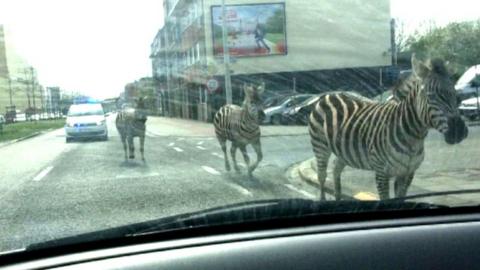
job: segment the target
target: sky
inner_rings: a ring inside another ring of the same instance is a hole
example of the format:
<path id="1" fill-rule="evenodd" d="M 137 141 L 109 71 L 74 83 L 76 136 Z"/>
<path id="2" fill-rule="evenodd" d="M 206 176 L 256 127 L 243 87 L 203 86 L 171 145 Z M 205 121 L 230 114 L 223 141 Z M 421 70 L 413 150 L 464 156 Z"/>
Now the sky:
<path id="1" fill-rule="evenodd" d="M 0 24 L 4 24 L 13 42 L 18 53 L 37 69 L 40 83 L 45 86 L 58 86 L 65 90 L 79 92 L 98 98 L 116 97 L 124 88 L 125 84 L 145 76 L 151 76 L 150 46 L 156 33 L 163 24 L 163 0 L 0 0 Z M 433 21 L 440 25 L 455 21 L 478 19 L 480 15 L 480 0 L 391 0 L 391 16 L 405 22 L 406 32 L 413 32 L 422 22 Z"/>
<path id="2" fill-rule="evenodd" d="M 432 21 L 438 26 L 444 26 L 450 22 L 461 21 L 478 20 L 480 17 L 480 0 L 390 0 L 391 17 L 400 19 L 400 21 L 404 23 L 406 33 L 412 33 L 427 22 Z"/>
<path id="3" fill-rule="evenodd" d="M 30 65 L 34 66 L 37 70 L 40 83 L 45 86 L 57 86 L 65 90 L 79 92 L 98 98 L 105 98 L 117 96 L 124 88 L 125 84 L 145 76 L 151 76 L 150 46 L 157 32 L 163 24 L 163 9 L 161 0 L 0 0 L 0 24 L 4 24 L 11 40 L 14 44 L 17 53 L 27 60 Z"/>

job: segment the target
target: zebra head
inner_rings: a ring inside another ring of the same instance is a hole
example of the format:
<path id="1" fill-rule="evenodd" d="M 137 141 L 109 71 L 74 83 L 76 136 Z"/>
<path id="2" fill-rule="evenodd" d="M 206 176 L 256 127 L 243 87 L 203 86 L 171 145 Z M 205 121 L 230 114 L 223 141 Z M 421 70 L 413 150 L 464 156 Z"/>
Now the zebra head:
<path id="1" fill-rule="evenodd" d="M 261 123 L 265 118 L 265 114 L 263 110 L 263 102 L 261 96 L 265 88 L 265 84 L 263 83 L 256 87 L 251 85 L 244 84 L 244 91 L 245 97 L 243 105 L 246 109 L 249 115 L 257 121 L 257 123 Z"/>
<path id="2" fill-rule="evenodd" d="M 413 73 L 419 79 L 420 95 L 423 101 L 417 111 L 421 111 L 425 117 L 426 122 L 431 128 L 435 128 L 444 135 L 445 141 L 449 144 L 455 144 L 460 142 L 468 136 L 468 129 L 460 115 L 458 109 L 458 101 L 455 89 L 443 61 L 439 59 L 433 59 L 425 63 L 416 59 L 414 54 L 412 60 Z"/>

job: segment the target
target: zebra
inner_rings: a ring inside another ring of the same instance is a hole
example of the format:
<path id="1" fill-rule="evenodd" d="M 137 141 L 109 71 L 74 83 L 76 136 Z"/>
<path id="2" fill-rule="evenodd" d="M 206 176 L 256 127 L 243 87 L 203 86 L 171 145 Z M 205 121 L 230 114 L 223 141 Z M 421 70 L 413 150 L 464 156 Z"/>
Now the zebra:
<path id="1" fill-rule="evenodd" d="M 117 115 L 115 123 L 121 139 L 123 145 L 125 156 L 125 160 L 134 159 L 134 143 L 133 141 L 134 137 L 139 137 L 140 143 L 140 149 L 141 157 L 142 161 L 145 161 L 144 154 L 144 148 L 146 125 L 147 118 L 144 111 L 145 109 L 143 98 L 139 98 L 136 102 L 136 104 L 134 107 L 126 105 L 122 109 Z M 128 145 L 128 153 L 127 155 L 127 143 Z"/>
<path id="2" fill-rule="evenodd" d="M 234 168 L 238 173 L 239 169 L 236 159 L 236 152 L 238 147 L 242 154 L 248 169 L 248 174 L 250 178 L 263 157 L 260 138 L 261 134 L 259 124 L 265 116 L 262 103 L 261 96 L 265 88 L 264 82 L 259 86 L 244 85 L 243 89 L 245 96 L 243 103 L 241 107 L 236 105 L 228 104 L 220 108 L 215 115 L 213 123 L 215 129 L 215 133 L 224 154 L 226 171 L 230 171 L 230 164 L 228 159 L 226 141 L 232 141 L 230 150 L 232 161 L 233 159 Z M 246 148 L 247 144 L 251 144 L 257 156 L 256 162 L 250 165 L 250 160 Z"/>
<path id="3" fill-rule="evenodd" d="M 394 177 L 394 192 L 396 197 L 404 197 L 416 171 L 424 160 L 424 141 L 429 129 L 435 129 L 444 135 L 445 143 L 452 144 L 459 143 L 468 136 L 468 129 L 459 114 L 456 93 L 443 61 L 438 59 L 423 62 L 412 56 L 413 73 L 395 89 L 397 100 L 380 103 L 371 100 L 340 92 L 323 94 L 309 117 L 309 130 L 311 142 L 317 165 L 317 176 L 320 187 L 320 199 L 325 201 L 325 190 L 326 170 L 330 154 L 335 154 L 333 173 L 335 199 L 340 201 L 341 193 L 340 177 L 345 166 L 374 171 L 377 190 L 381 200 L 389 199 L 389 179 Z"/>

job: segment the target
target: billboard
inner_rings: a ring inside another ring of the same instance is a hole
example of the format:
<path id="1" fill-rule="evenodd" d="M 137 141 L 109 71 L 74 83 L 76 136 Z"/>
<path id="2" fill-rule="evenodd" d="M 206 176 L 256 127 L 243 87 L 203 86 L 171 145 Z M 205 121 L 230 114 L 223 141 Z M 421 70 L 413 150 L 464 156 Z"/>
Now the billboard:
<path id="1" fill-rule="evenodd" d="M 267 3 L 263 4 L 225 5 L 226 13 L 227 44 L 230 55 L 235 57 L 252 56 L 283 55 L 287 54 L 285 15 L 285 7 L 284 3 Z M 213 47 L 214 56 L 223 56 L 222 19 L 222 6 L 211 6 L 212 25 Z"/>

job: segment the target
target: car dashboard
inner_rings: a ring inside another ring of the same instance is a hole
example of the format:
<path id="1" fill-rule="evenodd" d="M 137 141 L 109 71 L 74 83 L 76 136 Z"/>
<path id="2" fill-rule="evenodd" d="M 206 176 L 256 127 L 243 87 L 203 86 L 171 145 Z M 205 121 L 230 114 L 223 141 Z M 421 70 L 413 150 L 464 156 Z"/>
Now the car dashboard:
<path id="1" fill-rule="evenodd" d="M 64 249 L 60 252 L 44 253 L 40 256 L 12 256 L 3 262 L 6 269 L 40 269 L 47 268 L 70 269 L 253 269 L 476 269 L 480 258 L 477 251 L 480 243 L 480 214 L 468 212 L 444 215 L 422 216 L 392 216 L 375 220 L 329 223 L 321 225 L 312 223 L 303 225 L 292 220 L 286 223 L 281 223 L 282 227 L 260 225 L 255 231 L 251 225 L 239 226 L 228 226 L 228 229 L 204 230 L 199 231 L 199 235 L 182 236 L 175 233 L 157 240 L 131 244 L 125 243 L 106 247 L 101 244 L 86 245 L 75 249 Z"/>

